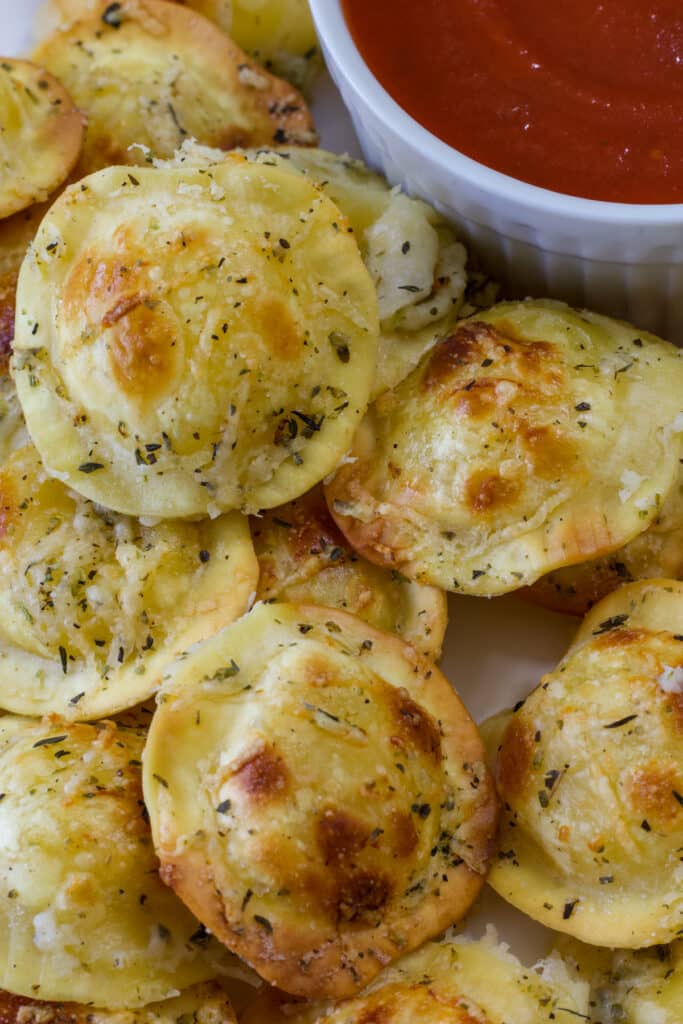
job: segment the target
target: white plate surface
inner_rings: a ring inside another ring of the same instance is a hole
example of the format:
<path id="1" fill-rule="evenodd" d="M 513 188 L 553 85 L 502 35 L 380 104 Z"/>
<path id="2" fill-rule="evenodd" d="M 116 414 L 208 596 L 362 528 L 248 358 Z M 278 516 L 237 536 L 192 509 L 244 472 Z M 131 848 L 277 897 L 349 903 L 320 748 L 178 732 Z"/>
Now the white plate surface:
<path id="1" fill-rule="evenodd" d="M 541 610 L 514 597 L 483 599 L 452 596 L 449 604 L 450 622 L 441 667 L 458 691 L 474 718 L 478 721 L 526 696 L 544 672 L 554 667 L 563 655 L 577 626 L 577 620 Z M 530 964 L 548 950 L 551 934 L 507 905 L 488 888 L 466 923 L 468 932 L 480 934 L 489 922 L 495 925 L 500 935 L 521 959 Z M 322 145 L 331 150 L 361 156 L 350 120 L 331 80 L 326 76 L 317 84 L 313 107 Z M 29 53 L 33 37 L 33 20 L 41 0 L 0 0 L 0 56 L 14 56 Z"/>

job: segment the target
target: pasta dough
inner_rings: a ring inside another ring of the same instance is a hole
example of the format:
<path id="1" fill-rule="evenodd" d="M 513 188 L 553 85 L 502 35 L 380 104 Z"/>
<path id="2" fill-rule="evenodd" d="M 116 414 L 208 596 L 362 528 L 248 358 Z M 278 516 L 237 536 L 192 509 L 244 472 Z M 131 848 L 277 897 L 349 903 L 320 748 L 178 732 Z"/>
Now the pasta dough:
<path id="1" fill-rule="evenodd" d="M 471 941 L 461 938 L 440 943 L 430 943 L 387 969 L 357 998 L 337 1004 L 321 1004 L 298 1007 L 285 997 L 262 991 L 244 1015 L 242 1024 L 348 1024 L 510 1024 L 541 1024 L 545 1021 L 561 1021 L 564 1015 L 588 1018 L 588 987 L 586 982 L 573 978 L 557 956 L 550 956 L 532 969 L 525 967 L 490 935 L 483 940 Z"/>
<path id="2" fill-rule="evenodd" d="M 195 524 L 176 522 L 147 526 L 82 499 L 46 473 L 32 445 L 14 452 L 0 470 L 1 519 L 0 536 L 0 707 L 28 715 L 58 713 L 69 719 L 92 719 L 110 715 L 146 699 L 157 687 L 161 673 L 187 646 L 210 635 L 245 612 L 259 573 L 246 521 L 236 513 Z"/>
<path id="3" fill-rule="evenodd" d="M 683 698 L 683 645 L 680 632 L 683 610 L 683 584 L 671 581 L 648 581 L 626 585 L 596 606 L 586 618 L 566 657 L 505 723 L 496 758 L 497 785 L 505 807 L 498 854 L 488 880 L 498 893 L 541 923 L 596 945 L 640 947 L 668 942 L 679 934 L 683 921 L 683 745 L 681 741 Z"/>
<path id="4" fill-rule="evenodd" d="M 477 730 L 444 676 L 410 647 L 352 617 L 331 609 L 282 604 L 258 605 L 245 618 L 197 648 L 168 672 L 144 753 L 144 790 L 163 877 L 208 928 L 266 978 L 291 993 L 316 998 L 349 996 L 371 980 L 384 966 L 457 920 L 473 902 L 487 872 L 498 811 Z"/>
<path id="5" fill-rule="evenodd" d="M 447 622 L 446 594 L 436 588 L 422 586 L 373 565 L 360 557 L 350 548 L 329 514 L 320 486 L 299 499 L 252 519 L 251 530 L 260 569 L 257 599 L 336 607 L 356 615 L 374 627 L 396 633 L 432 660 L 439 659 Z"/>
<path id="6" fill-rule="evenodd" d="M 114 4 L 103 0 L 94 10 L 86 11 L 83 19 L 49 37 L 36 50 L 33 58 L 61 80 L 88 118 L 84 150 L 79 166 L 80 176 L 112 164 L 144 163 L 153 157 L 169 159 L 185 139 L 193 137 L 202 143 L 226 149 L 236 146 L 291 142 L 310 145 L 316 138 L 309 113 L 301 95 L 288 83 L 274 77 L 250 60 L 234 42 L 206 19 L 180 5 L 162 0 L 122 0 Z"/>
<path id="7" fill-rule="evenodd" d="M 0 218 L 5 218 L 47 198 L 66 178 L 78 159 L 83 142 L 84 120 L 63 85 L 40 67 L 23 60 L 0 58 Z"/>
<path id="8" fill-rule="evenodd" d="M 552 301 L 504 303 L 459 324 L 454 333 L 440 342 L 398 388 L 379 399 L 357 431 L 350 455 L 327 487 L 327 499 L 334 517 L 355 549 L 369 559 L 420 581 L 463 593 L 495 595 L 525 586 L 557 567 L 582 562 L 616 550 L 638 535 L 657 517 L 662 500 L 678 482 L 683 432 L 683 360 L 680 350 L 628 325 Z"/>
<path id="9" fill-rule="evenodd" d="M 274 507 L 305 492 L 333 469 L 347 448 L 367 405 L 377 347 L 377 302 L 372 282 L 337 207 L 313 185 L 287 168 L 253 165 L 235 154 L 213 167 L 110 168 L 67 190 L 46 215 L 20 274 L 15 345 L 15 377 L 29 430 L 47 466 L 80 493 L 111 508 L 134 515 L 178 517 Z M 98 467 L 94 472 L 81 472 L 83 464 Z"/>
<path id="10" fill-rule="evenodd" d="M 232 970 L 233 959 L 204 930 L 159 878 L 141 791 L 140 762 L 145 733 L 102 723 L 96 726 L 34 721 L 7 716 L 0 718 L 0 922 L 0 987 L 28 997 L 130 1009 L 176 995 L 178 990 Z"/>

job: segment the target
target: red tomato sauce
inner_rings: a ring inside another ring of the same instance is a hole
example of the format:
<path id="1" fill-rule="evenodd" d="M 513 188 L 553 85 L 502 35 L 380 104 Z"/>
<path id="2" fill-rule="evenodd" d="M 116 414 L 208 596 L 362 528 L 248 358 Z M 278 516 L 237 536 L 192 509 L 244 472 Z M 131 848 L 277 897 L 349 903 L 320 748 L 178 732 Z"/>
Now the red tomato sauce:
<path id="1" fill-rule="evenodd" d="M 397 102 L 433 134 L 481 163 L 519 179 L 554 191 L 601 200 L 646 204 L 683 202 L 683 0 L 426 0 L 343 0 L 347 23 L 368 66 Z"/>

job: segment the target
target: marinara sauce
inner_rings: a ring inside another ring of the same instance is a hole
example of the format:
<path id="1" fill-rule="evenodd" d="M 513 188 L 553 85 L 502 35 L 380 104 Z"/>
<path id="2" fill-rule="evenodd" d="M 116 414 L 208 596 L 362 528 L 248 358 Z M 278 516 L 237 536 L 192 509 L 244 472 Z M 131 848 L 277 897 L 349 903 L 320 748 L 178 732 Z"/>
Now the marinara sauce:
<path id="1" fill-rule="evenodd" d="M 554 191 L 601 200 L 646 204 L 683 202 L 683 0 L 418 0 L 343 0 L 347 23 L 360 50 L 374 74 L 399 104 L 427 129 L 457 149 L 484 164 L 512 176 Z"/>

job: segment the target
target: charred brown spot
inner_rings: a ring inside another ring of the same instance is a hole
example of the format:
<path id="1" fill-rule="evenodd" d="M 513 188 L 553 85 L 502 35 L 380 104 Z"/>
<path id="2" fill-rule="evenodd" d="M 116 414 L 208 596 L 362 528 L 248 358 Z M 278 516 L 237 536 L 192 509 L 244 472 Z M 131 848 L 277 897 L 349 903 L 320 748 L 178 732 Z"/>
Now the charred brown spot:
<path id="1" fill-rule="evenodd" d="M 427 390 L 447 384 L 455 377 L 460 378 L 462 367 L 478 365 L 481 361 L 483 346 L 496 338 L 496 332 L 490 325 L 476 321 L 462 324 L 453 334 L 441 341 L 434 347 L 423 382 L 423 387 Z"/>
<path id="2" fill-rule="evenodd" d="M 249 317 L 260 339 L 273 356 L 283 361 L 290 361 L 298 358 L 302 349 L 303 339 L 299 330 L 286 303 L 275 297 L 260 295 L 251 299 L 246 303 Z"/>
<path id="3" fill-rule="evenodd" d="M 288 789 L 289 775 L 284 759 L 270 746 L 266 746 L 241 765 L 235 773 L 234 778 L 244 793 L 253 800 L 259 802 L 265 802 L 279 797 Z"/>
<path id="4" fill-rule="evenodd" d="M 576 450 L 573 443 L 554 426 L 530 426 L 521 419 L 517 425 L 518 432 L 526 448 L 528 465 L 532 472 L 545 478 L 555 479 L 559 477 L 577 461 Z"/>
<path id="5" fill-rule="evenodd" d="M 373 829 L 362 821 L 343 811 L 335 809 L 326 809 L 322 814 L 316 826 L 317 842 L 323 854 L 326 864 L 333 864 L 348 860 L 358 854 L 365 847 Z"/>
<path id="6" fill-rule="evenodd" d="M 391 693 L 390 698 L 394 720 L 398 727 L 399 737 L 403 741 L 400 745 L 406 750 L 405 744 L 439 762 L 441 758 L 441 739 L 438 725 L 427 711 L 419 706 L 408 694 L 405 689 L 394 689 Z"/>
<path id="7" fill-rule="evenodd" d="M 496 473 L 490 471 L 476 473 L 469 478 L 465 486 L 465 503 L 476 513 L 484 514 L 510 503 L 517 497 L 518 487 L 514 482 L 503 478 Z"/>
<path id="8" fill-rule="evenodd" d="M 0 276 L 0 373 L 7 373 L 9 360 L 11 353 L 14 336 L 15 314 L 15 302 L 17 278 L 17 273 L 11 273 Z"/>
<path id="9" fill-rule="evenodd" d="M 393 851 L 396 857 L 403 859 L 409 857 L 418 845 L 418 836 L 413 816 L 404 812 L 397 811 L 392 814 L 391 819 L 393 830 Z"/>
<path id="10" fill-rule="evenodd" d="M 391 886 L 388 880 L 380 874 L 368 871 L 362 871 L 350 875 L 339 885 L 337 899 L 337 912 L 339 920 L 347 922 L 374 921 L 379 913 L 389 900 L 391 893 Z"/>
<path id="11" fill-rule="evenodd" d="M 653 760 L 632 771 L 626 783 L 626 789 L 638 821 L 646 819 L 660 830 L 679 828 L 683 817 L 683 781 L 674 765 L 661 765 Z"/>
<path id="12" fill-rule="evenodd" d="M 80 1021 L 86 1024 L 88 1009 L 77 1004 L 45 1002 L 15 995 L 5 991 L 0 991 L 0 1024 L 75 1024 Z"/>
<path id="13" fill-rule="evenodd" d="M 171 322 L 154 303 L 138 304 L 122 315 L 112 330 L 109 349 L 109 357 L 113 374 L 122 391 L 136 398 L 154 400 L 167 391 L 176 374 L 178 357 L 176 333 Z"/>
<path id="14" fill-rule="evenodd" d="M 357 1018 L 357 1024 L 392 1024 L 392 1020 L 395 1020 L 394 1010 L 391 1006 L 383 1005 L 378 1006 L 361 1011 Z"/>
<path id="15" fill-rule="evenodd" d="M 640 644 L 649 635 L 647 630 L 627 629 L 616 628 L 606 630 L 593 640 L 594 646 L 602 648 L 612 648 L 627 647 L 636 644 Z"/>
<path id="16" fill-rule="evenodd" d="M 513 718 L 506 729 L 498 755 L 496 769 L 498 788 L 502 795 L 512 800 L 520 796 L 529 780 L 534 753 L 534 734 L 530 726 L 518 718 Z"/>
<path id="17" fill-rule="evenodd" d="M 136 293 L 137 294 L 125 296 L 117 301 L 113 307 L 102 317 L 102 326 L 106 328 L 113 326 L 116 323 L 125 315 L 129 313 L 142 303 L 148 297 L 144 294 Z"/>

